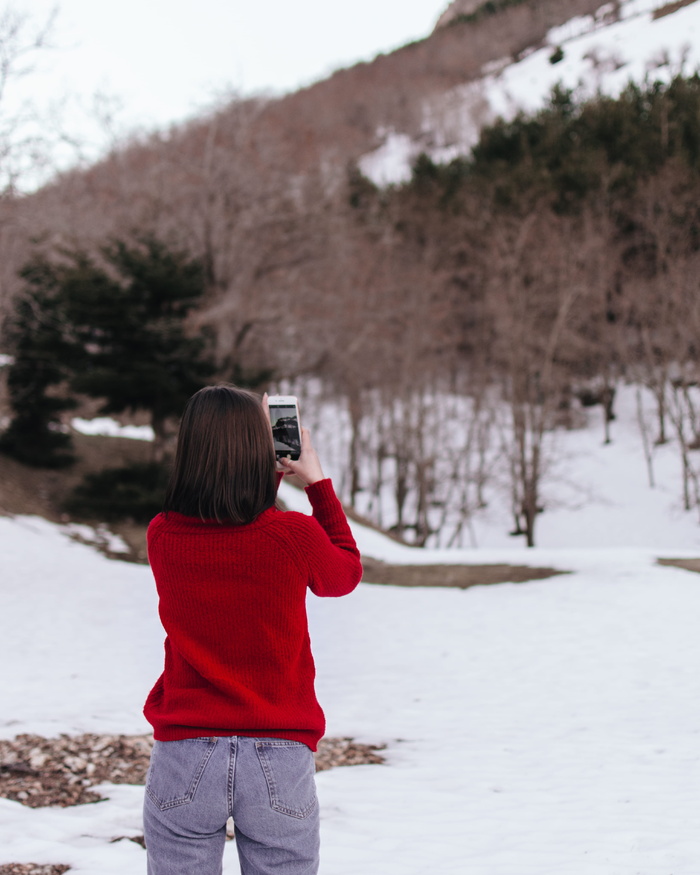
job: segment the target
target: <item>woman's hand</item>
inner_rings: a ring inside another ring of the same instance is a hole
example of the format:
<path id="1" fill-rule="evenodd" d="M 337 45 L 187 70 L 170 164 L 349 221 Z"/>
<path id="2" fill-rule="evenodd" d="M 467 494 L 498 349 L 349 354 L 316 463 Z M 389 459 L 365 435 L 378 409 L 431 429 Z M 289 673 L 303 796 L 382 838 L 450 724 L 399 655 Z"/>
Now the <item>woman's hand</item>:
<path id="1" fill-rule="evenodd" d="M 299 459 L 295 461 L 285 457 L 278 460 L 280 464 L 286 473 L 293 474 L 297 476 L 308 486 L 325 478 L 317 453 L 313 446 L 310 431 L 302 426 L 301 431 L 301 450 Z"/>

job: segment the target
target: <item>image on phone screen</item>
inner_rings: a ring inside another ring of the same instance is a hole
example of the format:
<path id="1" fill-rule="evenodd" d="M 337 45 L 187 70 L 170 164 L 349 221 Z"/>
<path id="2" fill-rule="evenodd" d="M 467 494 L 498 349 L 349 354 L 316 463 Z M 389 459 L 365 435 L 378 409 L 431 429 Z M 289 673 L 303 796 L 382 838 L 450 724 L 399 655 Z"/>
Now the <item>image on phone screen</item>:
<path id="1" fill-rule="evenodd" d="M 298 459 L 301 449 L 301 438 L 297 411 L 294 405 L 287 406 L 270 406 L 270 416 L 275 449 L 277 457 L 290 455 L 293 459 Z"/>

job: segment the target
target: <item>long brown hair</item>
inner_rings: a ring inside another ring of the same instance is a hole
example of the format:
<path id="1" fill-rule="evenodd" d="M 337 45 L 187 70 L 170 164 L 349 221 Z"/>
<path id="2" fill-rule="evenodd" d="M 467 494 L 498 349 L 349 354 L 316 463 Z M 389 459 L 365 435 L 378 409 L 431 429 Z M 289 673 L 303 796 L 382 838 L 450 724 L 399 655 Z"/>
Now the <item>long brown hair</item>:
<path id="1" fill-rule="evenodd" d="M 276 498 L 275 453 L 270 426 L 259 398 L 251 392 L 227 384 L 202 388 L 189 399 L 181 421 L 175 463 L 164 501 L 164 512 L 175 511 L 190 517 L 239 524 L 249 523 L 263 511 L 273 506 Z"/>

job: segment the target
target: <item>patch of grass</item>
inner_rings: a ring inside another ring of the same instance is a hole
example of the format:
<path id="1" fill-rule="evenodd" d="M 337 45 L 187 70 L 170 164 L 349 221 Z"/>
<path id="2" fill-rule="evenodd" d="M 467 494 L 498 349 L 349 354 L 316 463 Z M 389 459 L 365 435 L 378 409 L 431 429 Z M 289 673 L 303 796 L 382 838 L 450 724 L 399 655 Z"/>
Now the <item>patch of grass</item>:
<path id="1" fill-rule="evenodd" d="M 45 864 L 23 863 L 9 863 L 0 865 L 0 875 L 62 875 L 70 870 L 70 866 L 62 864 Z"/>
<path id="2" fill-rule="evenodd" d="M 78 460 L 70 469 L 58 470 L 40 469 L 24 465 L 5 455 L 0 454 L 0 512 L 7 514 L 37 514 L 55 522 L 68 522 L 68 517 L 62 509 L 68 496 L 87 474 L 99 471 L 107 467 L 115 467 L 147 462 L 151 460 L 152 446 L 147 442 L 124 438 L 85 435 L 73 432 L 72 434 Z"/>

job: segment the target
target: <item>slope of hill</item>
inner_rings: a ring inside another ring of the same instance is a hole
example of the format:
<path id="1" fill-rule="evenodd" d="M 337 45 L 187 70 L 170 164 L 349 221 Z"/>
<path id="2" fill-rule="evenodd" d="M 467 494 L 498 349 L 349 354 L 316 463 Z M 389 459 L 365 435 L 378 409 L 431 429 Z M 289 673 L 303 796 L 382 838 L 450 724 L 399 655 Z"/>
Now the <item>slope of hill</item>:
<path id="1" fill-rule="evenodd" d="M 318 197 L 317 185 L 327 194 L 344 181 L 348 164 L 382 145 L 388 131 L 398 131 L 417 139 L 426 127 L 426 106 L 435 106 L 454 89 L 479 77 L 485 65 L 506 58 L 514 59 L 542 43 L 549 31 L 575 17 L 594 14 L 600 0 L 527 0 L 476 19 L 438 28 L 424 39 L 367 62 L 337 72 L 325 80 L 279 99 L 256 99 L 232 103 L 213 114 L 168 132 L 159 132 L 141 142 L 125 145 L 95 166 L 68 173 L 38 193 L 11 206 L 0 231 L 0 306 L 16 288 L 15 273 L 32 242 L 47 245 L 78 240 L 86 245 L 113 234 L 145 226 L 180 240 L 198 254 L 219 241 L 206 239 L 219 219 L 215 193 L 224 185 L 228 194 L 225 208 L 232 226 L 237 217 L 261 230 L 261 217 L 250 213 L 259 202 L 289 194 L 297 204 Z M 230 282 L 227 276 L 219 283 L 230 292 Z"/>
<path id="2" fill-rule="evenodd" d="M 693 0 L 669 3 L 664 0 L 624 0 L 620 3 L 602 5 L 592 13 L 576 15 L 549 30 L 539 46 L 534 42 L 517 58 L 507 54 L 484 65 L 472 81 L 446 89 L 440 96 L 424 101 L 424 128 L 417 137 L 409 129 L 387 129 L 384 143 L 360 159 L 361 170 L 378 185 L 402 182 L 409 178 L 412 164 L 419 153 L 426 150 L 435 161 L 444 161 L 469 152 L 478 140 L 480 130 L 498 118 L 511 119 L 519 112 L 531 113 L 543 107 L 555 84 L 574 91 L 581 97 L 592 97 L 597 93 L 616 96 L 628 82 L 667 81 L 681 73 L 689 75 L 700 67 L 700 4 Z"/>
<path id="3" fill-rule="evenodd" d="M 216 320 L 221 327 L 228 323 L 228 311 L 240 304 L 240 291 L 261 276 L 308 262 L 308 253 L 289 223 L 307 223 L 320 208 L 339 218 L 344 208 L 347 168 L 359 162 L 362 171 L 379 184 L 404 180 L 416 155 L 424 150 L 440 161 L 469 150 L 482 126 L 498 116 L 540 107 L 554 84 L 613 92 L 628 80 L 693 70 L 698 62 L 698 4 L 644 0 L 633 0 L 600 6 L 599 0 L 525 0 L 519 3 L 483 3 L 475 14 L 457 18 L 420 41 L 337 73 L 323 81 L 279 99 L 256 99 L 231 103 L 217 112 L 183 126 L 119 148 L 96 166 L 68 173 L 33 196 L 5 205 L 0 233 L 0 316 L 17 288 L 16 272 L 32 246 L 80 243 L 85 247 L 111 236 L 145 228 L 182 245 L 207 260 L 217 300 L 225 305 Z M 261 241 L 272 234 L 277 238 L 265 252 Z"/>
<path id="4" fill-rule="evenodd" d="M 496 243 L 472 233 L 478 223 L 452 226 L 436 208 L 431 229 L 420 227 L 425 203 L 387 205 L 390 195 L 376 190 L 357 174 L 355 164 L 380 183 L 404 178 L 416 153 L 424 149 L 441 161 L 470 146 L 483 121 L 541 104 L 554 82 L 615 90 L 630 76 L 641 77 L 655 56 L 652 75 L 670 76 L 685 42 L 692 39 L 700 4 L 632 0 L 599 8 L 597 0 L 534 0 L 518 3 L 492 3 L 436 29 L 429 37 L 369 63 L 340 71 L 325 81 L 281 99 L 233 102 L 207 117 L 118 150 L 94 167 L 70 173 L 34 196 L 4 205 L 0 230 L 0 309 L 17 288 L 16 270 L 33 247 L 53 252 L 63 244 L 90 248 L 112 236 L 146 230 L 204 259 L 210 296 L 192 328 L 206 327 L 216 336 L 221 377 L 230 378 L 271 367 L 278 379 L 320 375 L 333 389 L 355 397 L 398 373 L 409 386 L 424 364 L 411 352 L 431 330 L 427 348 L 456 372 L 466 361 L 448 356 L 474 348 L 486 335 L 466 335 L 474 320 L 475 289 L 487 296 L 502 282 L 498 275 L 489 276 L 463 241 L 471 241 L 487 263 L 502 264 L 519 223 L 517 215 Z M 618 252 L 600 247 L 602 269 L 594 291 L 603 295 L 621 289 Z M 630 297 L 655 279 L 641 258 L 625 279 Z M 552 249 L 565 249 L 566 227 L 557 237 L 545 221 L 537 238 L 552 240 Z M 644 253 L 655 238 L 631 210 L 632 217 L 649 239 L 629 243 Z M 551 251 L 532 255 L 538 264 L 553 264 L 551 281 L 560 269 Z M 601 238 L 614 239 L 614 224 L 590 222 Z M 352 201 L 361 198 L 371 188 L 372 204 L 364 214 Z M 691 70 L 697 49 L 691 42 L 683 62 Z M 679 260 L 679 270 L 697 276 L 691 260 Z M 506 514 L 500 514 L 499 532 L 507 531 Z M 477 530 L 476 543 L 489 541 Z"/>

